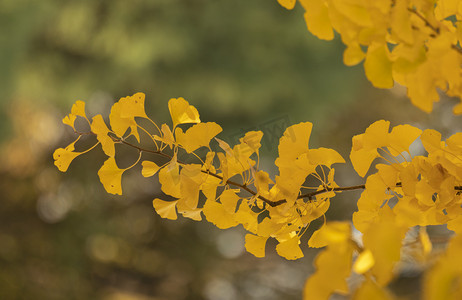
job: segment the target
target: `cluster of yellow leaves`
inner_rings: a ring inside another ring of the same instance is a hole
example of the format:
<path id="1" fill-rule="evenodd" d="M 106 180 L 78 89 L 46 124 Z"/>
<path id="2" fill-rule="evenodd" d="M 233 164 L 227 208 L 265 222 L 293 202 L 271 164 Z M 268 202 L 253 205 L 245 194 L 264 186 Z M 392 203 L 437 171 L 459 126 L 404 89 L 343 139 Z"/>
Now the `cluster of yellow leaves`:
<path id="1" fill-rule="evenodd" d="M 394 299 L 386 287 L 397 275 L 397 263 L 401 260 L 402 242 L 407 230 L 419 225 L 420 231 L 417 241 L 421 246 L 419 257 L 429 257 L 432 247 L 424 226 L 445 224 L 458 235 L 461 231 L 462 198 L 459 193 L 462 188 L 462 134 L 458 133 L 443 141 L 440 134 L 433 130 L 421 130 L 409 125 L 400 125 L 390 129 L 390 122 L 381 120 L 370 125 L 363 134 L 354 136 L 350 158 L 354 168 L 360 176 L 364 177 L 375 159 L 380 157 L 385 163 L 376 164 L 377 172 L 367 177 L 365 188 L 357 204 L 359 210 L 353 214 L 353 226 L 362 233 L 362 240 L 358 242 L 351 238 L 347 223 L 328 223 L 312 235 L 309 245 L 314 247 L 327 245 L 327 249 L 322 252 L 315 261 L 318 271 L 306 282 L 304 299 L 327 299 L 331 293 L 346 294 L 350 292 L 346 285 L 346 279 L 353 273 L 362 275 L 364 279 L 354 292 L 353 299 Z M 462 275 L 459 260 L 455 253 L 462 250 L 460 237 L 456 234 L 448 250 L 426 274 L 425 296 L 429 299 L 457 299 L 456 295 L 460 296 Z M 419 138 L 428 154 L 427 156 L 412 156 L 409 147 Z M 352 264 L 355 249 L 359 254 Z"/>
<path id="2" fill-rule="evenodd" d="M 360 241 L 353 239 L 349 222 L 331 222 L 326 224 L 313 234 L 308 243 L 310 247 L 326 247 L 315 260 L 316 272 L 305 282 L 304 299 L 327 299 L 334 293 L 346 295 L 350 294 L 353 299 L 395 299 L 393 294 L 388 291 L 387 286 L 398 274 L 397 266 L 401 258 L 403 238 L 409 229 L 418 225 L 420 229 L 417 241 L 421 246 L 417 256 L 425 258 L 431 253 L 432 245 L 425 229 L 427 225 L 447 224 L 449 228 L 457 233 L 461 230 L 461 212 L 462 198 L 459 192 L 462 188 L 462 134 L 458 133 L 441 142 L 441 134 L 433 130 L 421 130 L 409 125 L 399 125 L 391 129 L 388 121 L 381 120 L 370 125 L 364 133 L 353 137 L 350 158 L 354 168 L 360 176 L 364 177 L 375 159 L 380 158 L 386 163 L 376 164 L 377 172 L 367 177 L 363 193 L 358 201 L 358 210 L 353 217 L 353 226 L 362 233 Z M 425 296 L 429 299 L 456 299 L 460 296 L 462 275 L 459 260 L 455 253 L 462 249 L 461 238 L 456 234 L 448 250 L 426 274 Z M 408 148 L 419 138 L 428 154 L 427 156 L 412 156 Z M 347 281 L 354 274 L 364 278 L 352 288 L 347 285 Z"/>
<path id="3" fill-rule="evenodd" d="M 355 65 L 364 60 L 364 68 L 367 77 L 376 88 L 391 88 L 395 81 L 408 88 L 408 95 L 414 105 L 427 112 L 432 112 L 433 103 L 439 101 L 438 88 L 445 92 L 450 96 L 462 98 L 462 49 L 460 45 L 462 38 L 461 22 L 462 18 L 462 6 L 459 0 L 377 0 L 373 1 L 363 0 L 298 0 L 305 10 L 304 15 L 308 30 L 320 39 L 329 40 L 334 39 L 334 30 L 339 33 L 343 42 L 346 46 L 343 57 L 344 63 L 350 66 Z M 277 0 L 284 7 L 291 10 L 296 5 L 296 0 Z M 454 107 L 454 114 L 462 114 L 462 102 Z"/>
<path id="4" fill-rule="evenodd" d="M 459 191 L 462 185 L 462 133 L 456 133 L 445 141 L 441 141 L 441 134 L 436 131 L 428 129 L 424 131 L 409 125 L 395 126 L 389 134 L 389 122 L 381 120 L 374 123 L 367 128 L 364 134 L 353 137 L 353 145 L 350 157 L 355 169 L 361 177 L 365 175 L 374 159 L 379 157 L 388 161 L 388 164 L 377 164 L 377 173 L 370 175 L 367 179 L 364 191 L 358 201 L 358 210 L 353 217 L 354 226 L 362 232 L 366 231 L 385 210 L 391 209 L 396 216 L 396 222 L 406 227 L 447 224 L 450 229 L 458 233 L 462 231 L 462 220 L 460 216 L 462 212 L 462 198 Z M 419 138 L 428 154 L 427 156 L 412 156 L 408 149 L 411 144 Z"/>
<path id="5" fill-rule="evenodd" d="M 296 259 L 304 256 L 300 246 L 300 239 L 312 221 L 324 215 L 330 204 L 330 200 L 335 194 L 334 170 L 332 164 L 346 162 L 335 150 L 324 148 L 310 149 L 308 145 L 312 127 L 311 123 L 302 123 L 288 127 L 279 143 L 279 156 L 275 163 L 279 168 L 279 174 L 273 181 L 267 172 L 259 169 L 259 150 L 263 133 L 258 131 L 247 132 L 234 147 L 215 137 L 223 130 L 214 122 L 201 123 L 198 110 L 182 98 L 170 99 L 168 106 L 172 121 L 172 127 L 166 124 L 158 126 L 146 115 L 144 107 L 145 95 L 139 92 L 133 96 L 122 98 L 113 105 L 109 117 L 110 129 L 101 115 L 94 116 L 91 121 L 86 117 L 84 101 L 77 101 L 62 122 L 72 127 L 79 137 L 67 147 L 57 149 L 54 154 L 55 164 L 64 173 L 73 159 L 101 144 L 103 151 L 108 157 L 98 172 L 100 180 L 108 193 L 122 194 L 122 174 L 141 161 L 142 175 L 146 178 L 157 174 L 163 192 L 174 200 L 153 199 L 153 207 L 161 217 L 174 220 L 180 215 L 200 222 L 203 215 L 208 221 L 223 229 L 241 225 L 249 232 L 245 238 L 247 250 L 259 258 L 265 256 L 265 244 L 270 237 L 279 241 L 275 251 L 287 259 Z M 139 151 L 139 157 L 133 165 L 127 168 L 119 168 L 116 161 L 116 143 L 134 147 Z M 74 146 L 82 135 L 96 135 L 95 144 L 84 152 L 76 152 Z M 78 116 L 82 118 L 90 125 L 90 132 L 81 133 L 73 126 Z M 178 160 L 180 150 L 197 158 L 197 163 L 185 163 Z M 153 161 L 143 159 L 143 153 L 157 154 L 166 161 L 161 165 Z M 145 119 L 152 123 L 157 132 L 153 135 L 136 120 Z M 140 131 L 148 136 L 152 147 L 142 148 Z M 303 186 L 309 176 L 320 183 L 312 187 Z M 203 147 L 209 151 L 201 158 L 194 152 Z M 218 150 L 212 152 L 211 143 L 214 139 Z M 304 196 L 303 191 L 311 192 L 312 196 Z M 183 124 L 192 124 L 185 130 Z M 262 214 L 266 215 L 261 221 L 258 217 Z M 130 137 L 136 141 L 127 141 Z"/>
<path id="6" fill-rule="evenodd" d="M 309 147 L 312 123 L 306 122 L 287 127 L 278 144 L 279 155 L 275 162 L 280 172 L 273 180 L 267 172 L 259 169 L 259 150 L 263 133 L 258 131 L 247 132 L 234 147 L 216 137 L 222 130 L 218 124 L 211 122 L 202 123 L 197 109 L 182 98 L 171 98 L 168 103 L 172 123 L 159 126 L 146 115 L 144 107 L 145 97 L 142 93 L 122 98 L 112 106 L 108 126 L 100 114 L 90 120 L 86 115 L 84 102 L 77 101 L 62 122 L 70 126 L 80 136 L 67 147 L 57 149 L 54 154 L 55 164 L 64 173 L 72 160 L 101 144 L 103 151 L 108 157 L 97 173 L 107 193 L 122 194 L 122 174 L 141 162 L 141 174 L 145 177 L 158 176 L 162 191 L 169 198 L 152 200 L 154 209 L 163 218 L 174 220 L 181 216 L 199 221 L 204 218 L 221 229 L 242 225 L 246 229 L 245 244 L 247 251 L 258 257 L 265 257 L 267 240 L 272 238 L 277 240 L 276 252 L 287 260 L 303 257 L 301 239 L 312 221 L 324 216 L 330 205 L 330 200 L 338 192 L 352 189 L 335 184 L 333 164 L 346 162 L 334 149 Z M 433 248 L 424 226 L 445 224 L 458 235 L 462 230 L 462 133 L 458 133 L 442 141 L 441 134 L 433 130 L 421 130 L 410 125 L 401 125 L 391 128 L 388 121 L 381 120 L 370 125 L 363 133 L 353 137 L 350 159 L 357 173 L 364 178 L 375 159 L 381 159 L 376 172 L 368 176 L 365 185 L 354 187 L 364 189 L 358 202 L 358 211 L 353 214 L 353 226 L 362 233 L 361 241 L 352 237 L 352 224 L 348 222 L 327 222 L 308 239 L 308 247 L 326 247 L 315 260 L 316 272 L 307 280 L 304 291 L 304 299 L 328 299 L 332 293 L 352 294 L 353 299 L 393 299 L 393 295 L 387 291 L 387 285 L 395 278 L 404 236 L 411 227 L 420 226 L 418 242 L 422 245 L 420 257 L 427 257 Z M 452 284 L 462 279 L 462 270 L 450 262 L 461 248 L 460 238 L 456 235 L 447 252 L 426 275 L 428 299 L 460 294 L 460 287 L 454 290 Z M 119 168 L 116 161 L 116 143 L 139 150 L 139 158 L 128 168 Z M 75 152 L 75 145 L 83 135 L 95 136 L 95 144 L 83 152 Z M 424 156 L 413 156 L 408 148 L 419 139 L 428 154 Z M 79 132 L 74 124 L 79 117 L 90 126 L 90 132 Z M 364 278 L 352 291 L 346 280 L 353 274 Z M 180 154 L 191 155 L 198 163 L 186 163 L 179 160 Z M 159 155 L 159 160 L 154 161 L 144 158 L 144 153 Z M 209 150 L 201 158 L 195 151 L 202 148 Z M 152 135 L 141 120 L 151 125 L 156 132 Z M 142 143 L 142 137 L 147 137 L 150 147 Z"/>

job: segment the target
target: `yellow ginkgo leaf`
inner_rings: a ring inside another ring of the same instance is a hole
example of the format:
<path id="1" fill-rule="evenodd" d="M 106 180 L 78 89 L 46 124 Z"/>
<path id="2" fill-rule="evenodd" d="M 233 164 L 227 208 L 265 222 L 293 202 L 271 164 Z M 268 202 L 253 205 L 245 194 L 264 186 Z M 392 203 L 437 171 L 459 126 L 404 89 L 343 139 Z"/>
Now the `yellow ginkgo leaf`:
<path id="1" fill-rule="evenodd" d="M 304 18 L 307 25 L 308 31 L 312 32 L 316 36 L 321 39 L 326 40 L 332 40 L 334 37 L 334 32 L 329 15 L 328 8 L 325 1 L 311 0 L 299 0 L 305 10 Z"/>
<path id="2" fill-rule="evenodd" d="M 278 146 L 279 156 L 278 160 L 282 160 L 286 159 L 290 160 L 294 160 L 298 157 L 303 153 L 308 151 L 309 147 L 309 141 L 312 129 L 312 123 L 308 122 L 304 122 L 288 127 L 285 131 L 283 137 L 281 137 Z M 275 165 L 278 165 L 277 160 Z"/>
<path id="3" fill-rule="evenodd" d="M 123 137 L 128 129 L 130 128 L 130 135 L 134 135 L 139 142 L 139 134 L 137 129 L 137 125 L 133 117 L 122 117 L 124 109 L 123 105 L 120 101 L 113 104 L 109 118 L 111 127 L 113 132 L 119 137 Z"/>
<path id="4" fill-rule="evenodd" d="M 395 5 L 392 6 L 391 17 L 391 31 L 394 37 L 408 44 L 414 44 L 414 33 L 412 28 L 412 24 L 408 7 L 409 3 L 406 1 L 396 1 Z"/>
<path id="5" fill-rule="evenodd" d="M 350 238 L 351 232 L 351 227 L 350 223 L 346 222 L 329 222 L 323 226 L 318 230 L 314 232 L 308 243 L 309 247 L 317 248 L 335 244 L 343 243 Z"/>
<path id="6" fill-rule="evenodd" d="M 355 150 L 353 148 L 350 154 L 350 159 L 355 170 L 358 174 L 359 176 L 364 177 L 369 169 L 372 163 L 379 155 L 376 149 L 371 150 L 363 149 Z M 354 144 L 354 140 L 355 136 L 353 139 Z"/>
<path id="7" fill-rule="evenodd" d="M 447 227 L 454 232 L 459 235 L 462 234 L 462 215 L 459 215 L 459 216 L 447 222 Z"/>
<path id="8" fill-rule="evenodd" d="M 462 132 L 459 132 L 454 134 L 447 139 L 446 138 L 446 143 L 450 152 L 457 155 L 462 155 Z"/>
<path id="9" fill-rule="evenodd" d="M 320 147 L 322 148 L 308 150 L 307 157 L 310 163 L 314 165 L 324 165 L 330 168 L 332 164 L 337 163 L 345 163 L 345 161 L 341 155 L 336 151 L 332 149 L 326 148 Z"/>
<path id="10" fill-rule="evenodd" d="M 397 168 L 394 166 L 383 164 L 377 164 L 376 167 L 378 171 L 378 173 L 380 177 L 387 186 L 387 187 L 392 188 L 396 187 L 396 185 L 398 178 L 398 173 L 399 175 Z"/>
<path id="11" fill-rule="evenodd" d="M 169 100 L 168 105 L 173 124 L 173 129 L 179 124 L 194 123 L 200 123 L 200 119 L 199 114 L 197 110 L 194 106 L 190 105 L 188 101 L 181 97 L 177 98 L 173 98 Z"/>
<path id="12" fill-rule="evenodd" d="M 302 215 L 302 220 L 304 224 L 307 224 L 317 219 L 326 213 L 329 207 L 330 207 L 330 203 L 329 199 L 324 201 L 314 201 L 307 203 L 307 204 L 303 206 L 306 207 L 306 213 L 303 217 Z"/>
<path id="13" fill-rule="evenodd" d="M 221 229 L 225 229 L 233 227 L 238 225 L 239 223 L 233 218 L 233 214 L 229 213 L 222 204 L 214 201 L 206 201 L 203 208 L 203 212 L 207 220 L 212 223 L 216 226 Z"/>
<path id="14" fill-rule="evenodd" d="M 261 140 L 263 136 L 263 132 L 259 131 L 250 131 L 246 133 L 244 137 L 239 139 L 240 143 L 246 144 L 253 152 L 257 153 L 258 156 L 259 152 L 259 148 L 261 147 Z"/>
<path id="15" fill-rule="evenodd" d="M 435 130 L 429 129 L 425 129 L 427 130 L 424 130 L 420 137 L 423 145 L 425 149 L 428 153 L 432 153 L 433 152 L 441 149 L 441 133 L 440 133 Z"/>
<path id="16" fill-rule="evenodd" d="M 64 117 L 62 120 L 63 123 L 71 127 L 75 130 L 74 124 L 76 119 L 76 115 L 72 114 L 68 114 L 70 115 Z"/>
<path id="17" fill-rule="evenodd" d="M 236 210 L 237 204 L 240 198 L 236 193 L 240 190 L 228 189 L 224 191 L 223 191 L 219 198 L 224 208 L 230 213 L 234 213 Z"/>
<path id="18" fill-rule="evenodd" d="M 228 165 L 228 161 L 225 154 L 221 152 L 218 152 L 217 155 L 218 159 L 220 163 L 221 177 L 223 178 L 222 180 L 224 184 L 229 178 Z"/>
<path id="19" fill-rule="evenodd" d="M 181 198 L 180 179 L 179 169 L 179 165 L 177 161 L 176 162 L 176 155 L 166 166 L 160 169 L 159 174 L 159 181 L 161 184 L 161 188 L 163 192 L 167 194 L 176 198 Z"/>
<path id="20" fill-rule="evenodd" d="M 460 253 L 462 246 L 462 235 L 456 233 L 451 239 L 444 254 L 437 257 L 436 261 L 429 270 L 425 272 L 422 284 L 423 288 L 423 295 L 425 295 L 425 299 L 433 300 L 446 299 L 462 299 L 462 290 L 460 287 L 460 281 L 462 277 L 462 271 L 461 269 L 462 261 Z"/>
<path id="21" fill-rule="evenodd" d="M 389 135 L 389 141 L 390 145 L 387 147 L 392 155 L 396 156 L 403 152 L 408 151 L 411 144 L 422 134 L 422 130 L 413 126 L 405 124 L 406 125 L 399 125 L 394 127 Z"/>
<path id="22" fill-rule="evenodd" d="M 189 153 L 190 153 L 201 147 L 209 147 L 209 144 L 212 138 L 222 131 L 222 128 L 217 124 L 213 122 L 208 122 L 206 123 L 202 123 L 196 124 L 190 128 L 184 133 L 181 128 L 176 128 L 175 133 L 176 141 Z"/>
<path id="23" fill-rule="evenodd" d="M 204 181 L 204 175 L 201 171 L 201 164 L 185 164 L 182 168 L 180 175 L 180 187 L 182 202 L 188 210 L 193 210 L 197 208 L 199 201 L 199 193 L 201 186 Z"/>
<path id="24" fill-rule="evenodd" d="M 63 118 L 62 122 L 67 125 L 71 127 L 75 130 L 74 124 L 77 116 L 82 116 L 80 117 L 86 118 L 85 109 L 85 102 L 78 100 L 73 105 L 71 109 L 71 113 L 67 116 Z"/>
<path id="25" fill-rule="evenodd" d="M 454 115 L 461 115 L 462 113 L 462 102 L 458 104 L 453 107 L 453 111 Z"/>
<path id="26" fill-rule="evenodd" d="M 389 145 L 389 129 L 390 121 L 380 120 L 370 125 L 366 130 L 364 134 L 355 135 L 352 139 L 352 149 L 350 153 L 350 159 L 356 172 L 362 177 L 365 176 L 375 158 L 380 157 L 379 153 L 377 152 L 377 148 L 381 148 Z M 396 139 L 398 144 L 401 145 L 400 140 Z M 398 134 L 394 135 L 398 137 Z"/>
<path id="27" fill-rule="evenodd" d="M 153 200 L 153 206 L 157 213 L 163 218 L 169 219 L 172 220 L 177 220 L 176 205 L 178 201 L 179 200 L 171 201 L 164 201 L 157 198 Z"/>
<path id="28" fill-rule="evenodd" d="M 229 145 L 229 144 L 224 141 L 220 139 L 215 137 L 215 139 L 218 143 L 220 147 L 221 148 L 225 151 L 228 156 L 234 156 L 233 150 L 232 149 Z"/>
<path id="29" fill-rule="evenodd" d="M 344 64 L 348 66 L 352 66 L 356 65 L 362 61 L 365 57 L 366 56 L 365 54 L 358 43 L 352 43 L 347 46 L 343 53 L 343 58 Z"/>
<path id="30" fill-rule="evenodd" d="M 120 99 L 119 102 L 121 106 L 121 115 L 119 115 L 123 118 L 127 118 L 142 117 L 147 118 L 145 111 L 144 102 L 145 104 L 145 94 L 141 92 L 137 93 L 132 96 L 125 97 Z"/>
<path id="31" fill-rule="evenodd" d="M 296 0 L 278 0 L 278 3 L 285 8 L 289 10 L 293 9 L 296 3 Z"/>
<path id="32" fill-rule="evenodd" d="M 78 138 L 77 140 L 70 144 L 65 148 L 59 148 L 55 150 L 53 154 L 54 162 L 54 163 L 58 168 L 61 172 L 66 172 L 69 166 L 73 159 L 74 159 L 81 154 L 83 153 L 79 152 L 74 152 L 74 147 L 75 143 L 80 139 Z"/>
<path id="33" fill-rule="evenodd" d="M 380 219 L 375 221 L 374 225 L 368 227 L 363 236 L 364 248 L 369 249 L 373 255 L 375 262 L 370 271 L 375 278 L 377 283 L 382 286 L 386 285 L 393 277 L 393 270 L 395 265 L 400 259 L 400 253 L 402 244 L 402 240 L 408 228 L 397 223 L 391 210 L 383 210 L 384 213 L 380 216 Z"/>
<path id="34" fill-rule="evenodd" d="M 372 253 L 369 249 L 365 249 L 367 250 L 362 251 L 357 258 L 353 266 L 353 270 L 358 274 L 363 274 L 369 270 L 371 269 L 375 262 L 374 257 Z"/>
<path id="35" fill-rule="evenodd" d="M 304 256 L 302 251 L 301 250 L 299 245 L 300 243 L 300 237 L 296 235 L 295 236 L 279 243 L 276 247 L 276 250 L 279 255 L 289 260 L 294 260 L 300 258 Z"/>
<path id="36" fill-rule="evenodd" d="M 109 157 L 104 163 L 102 167 L 99 169 L 98 174 L 99 178 L 105 189 L 109 193 L 122 195 L 122 190 L 121 181 L 123 172 L 127 169 L 120 169 L 117 165 L 114 157 Z"/>
<path id="37" fill-rule="evenodd" d="M 359 300 L 391 300 L 395 299 L 387 292 L 388 291 L 377 284 L 377 283 L 373 281 L 368 277 L 366 277 L 365 280 L 357 290 L 355 291 L 354 296 L 352 299 Z"/>
<path id="38" fill-rule="evenodd" d="M 369 80 L 375 87 L 380 88 L 392 88 L 394 83 L 392 75 L 392 63 L 389 57 L 390 55 L 387 46 L 383 44 L 374 44 L 369 46 L 364 63 L 364 67 L 366 75 Z"/>
<path id="39" fill-rule="evenodd" d="M 255 186 L 259 194 L 266 196 L 268 193 L 270 184 L 273 184 L 273 182 L 270 178 L 268 173 L 264 171 L 260 170 L 254 174 L 255 181 Z"/>
<path id="40" fill-rule="evenodd" d="M 170 149 L 172 149 L 173 145 L 176 143 L 172 132 L 167 124 L 162 124 L 161 128 L 162 136 L 160 137 L 156 135 L 153 136 L 154 139 L 162 142 L 168 145 L 169 145 Z"/>
<path id="41" fill-rule="evenodd" d="M 362 143 L 365 149 L 370 150 L 380 148 L 389 145 L 389 130 L 390 122 L 383 120 L 379 120 L 369 125 L 365 131 Z"/>
<path id="42" fill-rule="evenodd" d="M 151 161 L 143 161 L 142 164 L 142 176 L 147 177 L 153 176 L 160 168 L 158 165 Z"/>
<path id="43" fill-rule="evenodd" d="M 415 188 L 415 197 L 418 201 L 420 205 L 430 206 L 434 206 L 436 204 L 433 200 L 433 196 L 435 192 L 438 192 L 431 186 L 430 186 L 428 182 L 424 180 L 421 180 L 416 183 Z"/>
<path id="44" fill-rule="evenodd" d="M 180 200 L 177 206 L 178 212 L 183 215 L 183 217 L 191 219 L 197 221 L 201 221 L 202 219 L 202 214 L 201 216 L 202 208 L 190 209 L 182 210 L 180 203 L 181 203 Z"/>
<path id="45" fill-rule="evenodd" d="M 78 116 L 80 116 L 86 118 L 85 107 L 85 102 L 78 100 L 73 105 L 71 109 L 71 114 Z"/>
<path id="46" fill-rule="evenodd" d="M 266 244 L 268 237 L 264 237 L 251 234 L 246 234 L 245 239 L 245 247 L 247 251 L 255 256 L 260 258 L 265 256 L 265 250 Z"/>
<path id="47" fill-rule="evenodd" d="M 422 252 L 424 256 L 426 256 L 430 254 L 432 250 L 432 244 L 429 236 L 427 232 L 426 227 L 420 227 L 419 232 L 419 240 L 422 246 Z"/>
<path id="48" fill-rule="evenodd" d="M 435 9 L 435 16 L 440 20 L 442 20 L 452 15 L 456 14 L 461 11 L 460 10 L 461 5 L 459 0 L 439 0 L 436 5 L 437 5 Z"/>
<path id="49" fill-rule="evenodd" d="M 206 176 L 204 181 L 202 184 L 201 188 L 202 192 L 207 199 L 215 200 L 216 198 L 216 193 L 217 189 L 221 182 L 221 179 L 217 178 L 213 176 Z"/>
<path id="50" fill-rule="evenodd" d="M 258 221 L 258 214 L 252 211 L 248 204 L 243 201 L 243 202 L 239 207 L 238 211 L 234 214 L 233 218 L 238 224 L 242 224 L 244 228 L 248 231 L 252 233 L 257 233 L 257 227 L 259 226 Z"/>
<path id="51" fill-rule="evenodd" d="M 329 296 L 333 293 L 348 293 L 347 279 L 350 275 L 351 271 L 351 260 L 353 251 L 353 247 L 351 243 L 346 243 L 331 247 L 328 247 L 315 258 L 314 264 L 316 268 L 316 272 L 311 276 L 308 279 L 305 284 L 303 295 L 303 300 L 310 300 L 329 299 Z"/>
<path id="52" fill-rule="evenodd" d="M 278 223 L 273 219 L 269 218 L 265 218 L 262 222 L 258 223 L 258 225 L 257 232 L 259 236 L 272 236 L 274 237 L 276 232 L 278 232 L 284 225 L 285 224 Z"/>
<path id="53" fill-rule="evenodd" d="M 107 134 L 110 132 L 101 115 L 97 115 L 93 117 L 91 125 L 91 131 L 97 135 L 97 140 L 101 143 L 103 151 L 104 151 L 107 156 L 113 157 L 115 154 L 115 147 L 113 139 Z"/>

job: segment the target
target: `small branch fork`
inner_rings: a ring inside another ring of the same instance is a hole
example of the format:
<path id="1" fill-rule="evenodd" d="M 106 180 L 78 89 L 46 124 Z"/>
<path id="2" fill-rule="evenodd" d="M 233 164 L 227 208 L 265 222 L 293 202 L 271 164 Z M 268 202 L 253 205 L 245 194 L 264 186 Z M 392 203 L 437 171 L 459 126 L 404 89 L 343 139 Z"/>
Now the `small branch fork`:
<path id="1" fill-rule="evenodd" d="M 414 14 L 426 24 L 424 25 L 431 29 L 434 33 L 435 34 L 431 36 L 434 37 L 435 37 L 440 34 L 440 28 L 432 24 L 419 12 L 414 8 L 408 8 L 408 11 Z M 461 48 L 454 44 L 452 44 L 451 47 L 453 49 L 459 53 L 460 54 L 462 54 L 462 48 Z"/>

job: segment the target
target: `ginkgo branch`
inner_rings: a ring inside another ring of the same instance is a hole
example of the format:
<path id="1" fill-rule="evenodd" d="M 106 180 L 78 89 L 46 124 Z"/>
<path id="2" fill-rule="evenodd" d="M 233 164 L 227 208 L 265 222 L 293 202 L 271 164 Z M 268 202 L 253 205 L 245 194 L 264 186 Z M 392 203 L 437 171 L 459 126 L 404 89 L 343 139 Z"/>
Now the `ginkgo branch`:
<path id="1" fill-rule="evenodd" d="M 346 191 L 363 190 L 366 188 L 365 184 L 351 186 L 330 188 L 326 187 L 320 190 L 302 194 L 297 197 L 297 199 L 301 199 L 308 198 L 310 201 L 314 197 L 321 194 L 331 192 L 339 192 Z M 249 188 L 247 184 L 241 184 L 237 182 L 227 179 L 225 182 L 226 184 L 234 186 L 246 191 L 264 202 L 270 206 L 275 207 L 287 203 L 287 199 L 276 200 L 278 201 L 273 201 L 259 194 L 253 190 Z M 141 153 L 144 152 L 150 153 L 162 156 L 171 160 L 173 157 L 161 151 L 148 149 L 135 145 L 121 138 L 110 136 L 116 142 L 121 143 L 136 149 Z M 217 174 L 208 169 L 206 170 L 201 170 L 201 172 L 207 174 L 223 181 L 224 177 Z M 455 186 L 454 190 L 458 191 L 462 191 L 462 186 Z M 79 135 L 91 134 L 96 135 L 93 132 L 83 133 L 78 132 Z M 402 182 L 396 183 L 396 187 L 402 187 Z M 184 165 L 185 163 L 181 161 L 176 161 L 180 164 Z"/>
<path id="2" fill-rule="evenodd" d="M 433 31 L 435 35 L 436 36 L 432 36 L 435 37 L 440 34 L 440 28 L 433 25 L 420 13 L 414 8 L 408 8 L 408 12 L 409 11 L 415 15 L 425 23 L 425 25 Z M 460 54 L 462 54 L 462 48 L 461 48 L 454 44 L 453 45 L 452 43 L 451 48 L 455 50 Z"/>

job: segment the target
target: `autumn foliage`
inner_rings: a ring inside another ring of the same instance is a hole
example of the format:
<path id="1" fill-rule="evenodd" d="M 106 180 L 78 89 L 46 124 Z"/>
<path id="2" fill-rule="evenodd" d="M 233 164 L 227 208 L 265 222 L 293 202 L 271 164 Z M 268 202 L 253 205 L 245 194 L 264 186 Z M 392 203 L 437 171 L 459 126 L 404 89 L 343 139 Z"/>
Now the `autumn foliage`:
<path id="1" fill-rule="evenodd" d="M 171 124 L 157 124 L 145 114 L 145 94 L 138 93 L 121 99 L 112 106 L 108 126 L 101 114 L 91 118 L 86 115 L 84 102 L 77 101 L 62 122 L 72 127 L 78 135 L 77 139 L 65 148 L 58 148 L 54 154 L 55 165 L 65 173 L 72 160 L 100 145 L 107 158 L 97 173 L 107 193 L 122 194 L 122 174 L 140 163 L 143 177 L 158 176 L 162 191 L 169 197 L 153 200 L 153 207 L 160 217 L 175 220 L 179 215 L 198 221 L 204 218 L 221 229 L 242 225 L 246 229 L 245 244 L 247 251 L 258 257 L 264 257 L 268 238 L 277 240 L 276 252 L 282 257 L 293 260 L 303 256 L 302 247 L 325 248 L 314 261 L 317 271 L 305 282 L 304 299 L 327 299 L 334 293 L 351 295 L 352 299 L 395 299 L 386 286 L 398 275 L 404 236 L 411 230 L 417 232 L 415 242 L 418 246 L 414 255 L 427 264 L 422 293 L 426 299 L 462 299 L 462 196 L 462 133 L 457 133 L 443 141 L 440 132 L 429 129 L 423 130 L 406 124 L 390 128 L 390 122 L 382 120 L 373 123 L 364 132 L 353 137 L 349 159 L 358 175 L 367 178 L 362 186 L 339 186 L 335 181 L 335 165 L 345 163 L 345 159 L 335 150 L 327 148 L 311 148 L 309 141 L 313 125 L 307 121 L 288 127 L 279 141 L 276 165 L 279 171 L 274 178 L 260 168 L 260 150 L 263 132 L 249 131 L 234 146 L 216 137 L 223 129 L 214 122 L 202 123 L 197 109 L 183 98 L 173 98 L 168 102 Z M 450 96 L 462 97 L 461 50 L 458 43 L 462 37 L 459 26 L 462 15 L 462 2 L 453 0 L 428 1 L 424 0 L 299 0 L 306 11 L 305 16 L 309 31 L 322 39 L 332 39 L 336 30 L 346 45 L 344 60 L 346 66 L 364 62 L 365 74 L 375 87 L 390 88 L 396 82 L 406 86 L 412 103 L 430 113 L 434 102 L 439 100 L 438 88 Z M 324 218 L 334 196 L 350 190 L 363 190 L 351 222 L 329 222 Z M 435 258 L 426 228 L 430 225 L 445 225 L 454 233 L 444 253 Z M 117 144 L 138 150 L 138 156 L 130 167 L 120 168 L 115 160 Z M 313 220 L 324 219 L 324 225 L 310 236 L 306 246 L 299 241 Z M 81 152 L 75 152 L 75 145 L 83 135 L 95 135 L 94 145 Z M 410 146 L 420 140 L 427 154 L 416 155 L 410 151 Z M 348 286 L 346 279 L 353 275 L 362 277 L 356 287 Z M 89 131 L 81 133 L 75 124 L 78 118 L 87 123 Z M 278 0 L 282 6 L 292 10 L 297 1 Z M 454 107 L 454 114 L 462 114 L 462 103 Z M 186 154 L 194 163 L 180 161 Z M 375 171 L 370 170 L 375 161 Z M 160 160 L 152 160 L 155 154 Z M 353 235 L 356 229 L 361 235 Z"/>

